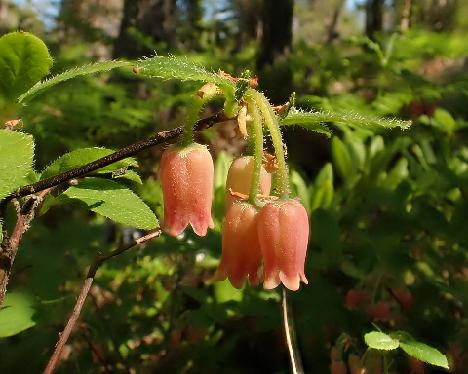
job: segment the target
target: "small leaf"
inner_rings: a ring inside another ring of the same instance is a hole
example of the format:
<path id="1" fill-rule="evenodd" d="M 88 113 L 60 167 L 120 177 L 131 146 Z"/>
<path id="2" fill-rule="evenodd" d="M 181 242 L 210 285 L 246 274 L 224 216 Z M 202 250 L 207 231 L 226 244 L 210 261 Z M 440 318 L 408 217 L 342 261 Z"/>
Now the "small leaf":
<path id="1" fill-rule="evenodd" d="M 307 211 L 307 212 L 311 213 L 310 212 L 309 189 L 305 181 L 302 177 L 296 170 L 292 170 L 291 173 L 291 178 L 290 176 L 292 186 L 295 193 L 300 199 Z"/>
<path id="2" fill-rule="evenodd" d="M 365 334 L 364 339 L 367 345 L 371 348 L 379 350 L 393 350 L 398 348 L 400 343 L 397 339 L 394 339 L 388 335 L 384 333 L 375 331 Z"/>
<path id="3" fill-rule="evenodd" d="M 354 170 L 354 166 L 351 162 L 351 157 L 346 147 L 342 141 L 337 137 L 333 137 L 331 145 L 332 147 L 332 153 L 333 163 L 336 167 L 336 169 L 342 177 L 346 179 Z"/>
<path id="4" fill-rule="evenodd" d="M 156 217 L 149 207 L 135 194 L 131 190 L 120 184 L 114 181 L 98 178 L 91 177 L 83 179 L 77 186 L 72 186 L 62 194 L 68 198 L 80 200 L 86 204 L 89 209 L 122 224 L 143 229 L 153 229 L 158 225 L 158 221 Z"/>
<path id="5" fill-rule="evenodd" d="M 74 168 L 81 166 L 113 153 L 113 150 L 99 147 L 93 147 L 89 148 L 81 148 L 68 153 L 61 156 L 42 171 L 41 179 L 44 179 Z M 97 170 L 98 173 L 119 169 L 121 168 L 134 167 L 138 166 L 137 161 L 133 158 L 127 158 Z"/>
<path id="6" fill-rule="evenodd" d="M 400 347 L 409 355 L 421 361 L 427 362 L 427 363 L 449 369 L 448 361 L 446 356 L 436 349 L 429 346 L 423 343 L 408 339 L 400 341 Z"/>
<path id="7" fill-rule="evenodd" d="M 440 129 L 445 132 L 450 133 L 454 131 L 456 127 L 456 123 L 455 121 L 449 112 L 443 109 L 439 108 L 435 110 L 433 119 Z"/>
<path id="8" fill-rule="evenodd" d="M 24 294 L 13 292 L 9 292 L 5 297 L 4 303 L 0 309 L 0 337 L 7 337 L 15 335 L 35 325 L 35 323 L 32 318 L 35 312 L 31 298 Z"/>
<path id="9" fill-rule="evenodd" d="M 31 173 L 34 154 L 34 144 L 32 136 L 24 133 L 7 130 L 0 130 L 0 200 L 7 196 L 17 188 L 27 183 L 26 179 L 29 173 Z"/>
<path id="10" fill-rule="evenodd" d="M 114 61 L 106 61 L 89 64 L 78 67 L 76 67 L 61 73 L 49 79 L 39 82 L 30 89 L 18 98 L 19 103 L 25 103 L 29 101 L 39 94 L 64 81 L 77 77 L 109 71 L 116 68 L 125 67 L 131 67 L 132 63 L 128 61 L 120 61 L 116 60 Z"/>
<path id="11" fill-rule="evenodd" d="M 27 90 L 46 75 L 47 75 L 52 65 L 53 61 L 44 42 L 32 34 L 25 32 L 13 32 L 0 37 L 0 93 L 8 102 L 14 102 L 18 96 Z"/>
<path id="12" fill-rule="evenodd" d="M 222 303 L 230 301 L 242 301 L 243 295 L 243 290 L 235 288 L 231 284 L 228 280 L 223 280 L 225 281 L 220 281 L 215 283 L 215 287 L 214 292 L 215 298 L 218 303 Z"/>

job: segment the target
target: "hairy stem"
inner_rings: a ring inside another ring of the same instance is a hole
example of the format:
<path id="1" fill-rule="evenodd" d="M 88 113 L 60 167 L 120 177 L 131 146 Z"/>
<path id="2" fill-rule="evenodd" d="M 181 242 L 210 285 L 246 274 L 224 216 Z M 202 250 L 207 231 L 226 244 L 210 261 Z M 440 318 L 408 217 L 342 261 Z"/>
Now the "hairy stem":
<path id="1" fill-rule="evenodd" d="M 279 196 L 282 198 L 289 198 L 289 174 L 288 167 L 286 163 L 285 154 L 282 136 L 276 114 L 274 113 L 273 109 L 264 95 L 257 91 L 250 89 L 249 92 L 254 98 L 261 112 L 266 126 L 270 133 L 275 151 L 276 157 L 278 162 Z"/>
<path id="2" fill-rule="evenodd" d="M 249 198 L 250 202 L 254 205 L 258 205 L 257 195 L 258 195 L 260 188 L 260 180 L 262 163 L 263 151 L 263 133 L 261 117 L 258 106 L 251 96 L 246 97 L 249 107 L 249 111 L 252 116 L 252 131 L 249 133 L 253 140 L 254 167 L 253 171 L 250 191 Z"/>
<path id="3" fill-rule="evenodd" d="M 159 228 L 152 231 L 146 235 L 116 249 L 106 255 L 101 255 L 95 258 L 95 259 L 91 265 L 72 312 L 62 333 L 59 334 L 59 339 L 56 345 L 53 353 L 43 374 L 50 374 L 54 372 L 59 361 L 61 353 L 80 315 L 85 302 L 95 278 L 97 272 L 101 265 L 106 261 L 121 254 L 135 246 L 142 244 L 161 235 L 162 232 Z"/>
<path id="4" fill-rule="evenodd" d="M 203 106 L 203 100 L 196 94 L 188 111 L 185 121 L 184 129 L 181 143 L 183 146 L 187 146 L 193 142 L 193 136 L 194 128 L 197 122 L 198 116 L 200 111 Z"/>

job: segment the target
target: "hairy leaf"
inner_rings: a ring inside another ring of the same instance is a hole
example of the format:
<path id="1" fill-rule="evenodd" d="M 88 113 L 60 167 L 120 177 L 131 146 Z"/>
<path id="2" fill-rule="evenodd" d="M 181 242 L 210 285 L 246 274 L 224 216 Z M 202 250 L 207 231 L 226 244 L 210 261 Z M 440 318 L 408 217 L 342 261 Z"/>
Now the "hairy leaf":
<path id="1" fill-rule="evenodd" d="M 236 88 L 235 83 L 219 74 L 214 73 L 209 71 L 202 66 L 195 63 L 183 57 L 169 56 L 154 56 L 154 57 L 142 59 L 136 64 L 139 69 L 139 73 L 146 76 L 167 79 L 177 79 L 183 81 L 190 81 L 211 82 L 221 87 L 229 88 L 233 94 Z"/>
<path id="2" fill-rule="evenodd" d="M 406 130 L 411 125 L 411 121 L 404 121 L 393 118 L 376 117 L 353 112 L 318 111 L 305 112 L 293 108 L 285 119 L 282 120 L 282 124 L 287 125 L 295 124 L 311 130 L 312 131 L 321 132 L 330 137 L 330 130 L 322 124 L 328 122 L 350 127 L 355 128 L 369 129 L 388 128 L 394 128 L 398 127 Z"/>
<path id="3" fill-rule="evenodd" d="M 365 334 L 364 338 L 367 345 L 371 348 L 381 350 L 393 350 L 398 348 L 400 343 L 397 339 L 394 339 L 390 336 L 384 333 L 375 331 Z"/>
<path id="4" fill-rule="evenodd" d="M 115 152 L 110 149 L 99 147 L 92 147 L 88 148 L 83 148 L 75 150 L 61 156 L 42 171 L 41 180 L 77 167 L 82 166 L 89 163 L 113 153 Z M 133 158 L 127 158 L 97 170 L 97 172 L 106 172 L 122 168 L 137 167 L 138 165 L 137 161 Z"/>
<path id="5" fill-rule="evenodd" d="M 39 82 L 32 87 L 25 93 L 19 97 L 19 102 L 25 103 L 25 102 L 29 101 L 37 95 L 64 81 L 80 76 L 83 76 L 97 73 L 109 71 L 116 68 L 132 66 L 132 62 L 115 60 L 113 61 L 106 61 L 89 64 L 71 69 L 61 73 L 49 79 Z"/>
<path id="6" fill-rule="evenodd" d="M 324 134 L 328 137 L 331 137 L 331 130 L 327 126 L 322 123 L 326 121 L 319 120 L 321 119 L 316 116 L 310 115 L 311 113 L 304 112 L 292 109 L 285 118 L 281 120 L 280 125 L 285 126 L 296 125 L 304 128 L 308 130 L 313 131 Z"/>
<path id="7" fill-rule="evenodd" d="M 4 303 L 0 309 L 0 337 L 7 337 L 15 335 L 35 325 L 35 323 L 32 318 L 35 312 L 31 298 L 24 294 L 13 292 L 9 292 L 5 297 Z"/>
<path id="8" fill-rule="evenodd" d="M 421 361 L 427 362 L 427 363 L 449 369 L 448 361 L 446 356 L 436 349 L 429 346 L 423 343 L 408 339 L 406 339 L 400 342 L 400 347 L 409 355 Z"/>
<path id="9" fill-rule="evenodd" d="M 26 32 L 13 32 L 0 37 L 0 95 L 10 102 L 15 101 L 18 96 L 27 90 L 46 75 L 47 75 L 52 65 L 53 61 L 45 44 L 38 37 Z"/>
<path id="10" fill-rule="evenodd" d="M 5 197 L 23 184 L 27 184 L 27 176 L 32 170 L 32 166 L 34 155 L 34 142 L 32 136 L 24 133 L 6 130 L 0 130 L 0 200 Z"/>
<path id="11" fill-rule="evenodd" d="M 73 186 L 69 188 L 63 193 L 67 198 L 79 200 L 85 203 L 89 209 L 110 219 L 129 226 L 144 229 L 153 229 L 158 225 L 158 221 L 156 217 L 149 207 L 135 194 L 131 190 L 120 184 L 114 181 L 100 178 L 89 177 L 81 181 L 77 186 Z"/>

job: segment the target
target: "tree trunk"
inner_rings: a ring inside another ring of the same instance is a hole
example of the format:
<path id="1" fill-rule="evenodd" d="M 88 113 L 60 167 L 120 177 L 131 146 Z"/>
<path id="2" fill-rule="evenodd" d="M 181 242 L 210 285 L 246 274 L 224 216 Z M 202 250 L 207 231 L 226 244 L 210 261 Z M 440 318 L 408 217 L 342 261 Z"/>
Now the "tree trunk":
<path id="1" fill-rule="evenodd" d="M 382 31 L 383 27 L 383 12 L 384 0 L 367 0 L 366 7 L 366 28 L 365 30 L 366 34 L 370 39 L 375 40 L 375 34 Z"/>
<path id="2" fill-rule="evenodd" d="M 155 49 L 161 49 L 168 50 L 174 47 L 176 32 L 176 0 L 125 0 L 122 19 L 119 34 L 114 46 L 114 57 L 124 56 L 132 58 L 152 54 Z"/>
<path id="3" fill-rule="evenodd" d="M 293 14 L 294 0 L 263 0 L 261 23 L 261 34 L 259 52 L 257 58 L 257 66 L 260 76 L 260 82 L 261 86 L 272 100 L 277 103 L 286 101 L 291 93 L 292 83 L 292 71 L 289 62 L 289 57 L 292 45 L 292 36 Z"/>

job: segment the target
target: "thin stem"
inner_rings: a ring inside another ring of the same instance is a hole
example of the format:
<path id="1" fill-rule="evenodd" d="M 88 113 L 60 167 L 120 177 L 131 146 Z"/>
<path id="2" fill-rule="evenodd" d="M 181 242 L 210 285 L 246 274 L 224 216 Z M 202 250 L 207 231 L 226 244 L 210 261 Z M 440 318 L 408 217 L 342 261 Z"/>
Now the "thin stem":
<path id="1" fill-rule="evenodd" d="M 58 363 L 60 360 L 61 353 L 80 315 L 85 302 L 95 278 L 97 272 L 101 265 L 106 261 L 121 254 L 135 246 L 142 244 L 161 235 L 162 231 L 159 228 L 152 231 L 146 235 L 135 240 L 112 251 L 106 255 L 101 255 L 97 256 L 91 265 L 76 302 L 73 311 L 68 320 L 63 332 L 59 334 L 59 338 L 54 351 L 43 374 L 50 374 L 54 372 Z"/>
<path id="2" fill-rule="evenodd" d="M 289 198 L 289 175 L 288 168 L 285 157 L 284 146 L 280 129 L 277 117 L 265 96 L 261 93 L 252 89 L 249 89 L 249 93 L 253 96 L 261 112 L 272 139 L 273 145 L 278 163 L 279 195 L 282 198 Z"/>
<path id="3" fill-rule="evenodd" d="M 262 163 L 263 151 L 263 132 L 260 112 L 258 107 L 252 97 L 248 95 L 247 100 L 249 107 L 250 114 L 252 115 L 252 131 L 249 133 L 253 140 L 254 147 L 253 151 L 254 155 L 254 168 L 253 168 L 251 185 L 249 197 L 249 201 L 254 205 L 258 205 L 257 195 L 258 195 L 260 188 L 260 180 Z"/>
<path id="4" fill-rule="evenodd" d="M 181 143 L 183 146 L 187 146 L 193 142 L 193 137 L 194 127 L 196 124 L 198 117 L 200 111 L 203 106 L 204 101 L 197 95 L 194 96 L 193 102 L 188 111 L 188 113 L 185 121 L 184 130 L 182 139 Z"/>
<path id="5" fill-rule="evenodd" d="M 282 306 L 284 329 L 285 334 L 289 355 L 291 364 L 292 374 L 303 374 L 304 372 L 302 365 L 300 354 L 297 344 L 293 319 L 290 306 L 287 299 L 287 291 L 283 286 L 282 293 Z"/>

